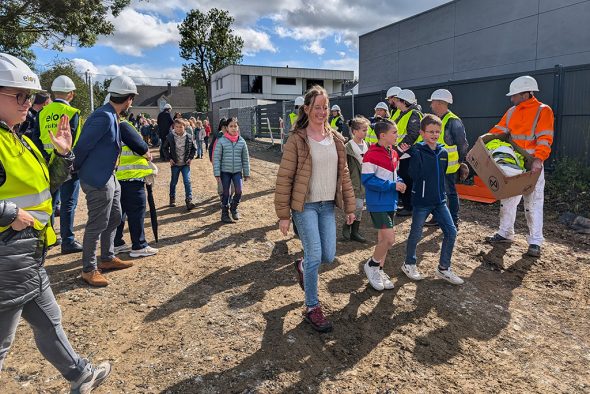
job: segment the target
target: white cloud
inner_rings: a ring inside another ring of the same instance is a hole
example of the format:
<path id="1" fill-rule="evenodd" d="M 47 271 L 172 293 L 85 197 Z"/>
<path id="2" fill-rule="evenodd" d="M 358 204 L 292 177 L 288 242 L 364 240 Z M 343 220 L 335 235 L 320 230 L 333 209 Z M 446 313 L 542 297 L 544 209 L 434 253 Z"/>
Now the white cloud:
<path id="1" fill-rule="evenodd" d="M 309 45 L 304 46 L 303 48 L 307 51 L 320 56 L 324 54 L 325 52 L 325 48 L 321 46 L 321 44 L 319 40 L 315 40 L 311 42 L 310 41 Z"/>
<path id="2" fill-rule="evenodd" d="M 249 28 L 237 28 L 233 33 L 240 37 L 244 40 L 243 52 L 245 56 L 252 56 L 261 51 L 268 51 L 274 53 L 278 52 L 276 48 L 271 41 L 270 35 L 265 32 L 263 32 Z"/>
<path id="3" fill-rule="evenodd" d="M 358 77 L 359 73 L 359 63 L 358 58 L 354 58 L 348 57 L 349 58 L 333 59 L 325 60 L 322 65 L 322 67 L 327 69 L 344 70 L 348 71 L 353 69 L 355 77 Z"/>
<path id="4" fill-rule="evenodd" d="M 98 43 L 104 45 L 111 47 L 116 51 L 123 54 L 135 56 L 143 56 L 143 50 L 170 43 L 176 44 L 180 41 L 180 37 L 176 22 L 164 22 L 156 16 L 140 13 L 131 8 L 126 8 L 115 18 L 111 20 L 115 27 L 115 31 L 113 35 L 100 37 Z"/>
<path id="5" fill-rule="evenodd" d="M 79 58 L 75 58 L 71 60 L 78 72 L 82 74 L 88 70 L 93 76 L 94 80 L 102 81 L 106 78 L 112 78 L 116 76 L 123 75 L 131 77 L 137 84 L 162 86 L 166 84 L 169 79 L 173 86 L 178 84 L 178 81 L 181 77 L 181 67 L 171 67 L 167 68 L 155 67 L 150 65 L 140 64 L 134 64 L 118 65 L 114 64 L 100 65 L 96 65 L 86 59 Z"/>

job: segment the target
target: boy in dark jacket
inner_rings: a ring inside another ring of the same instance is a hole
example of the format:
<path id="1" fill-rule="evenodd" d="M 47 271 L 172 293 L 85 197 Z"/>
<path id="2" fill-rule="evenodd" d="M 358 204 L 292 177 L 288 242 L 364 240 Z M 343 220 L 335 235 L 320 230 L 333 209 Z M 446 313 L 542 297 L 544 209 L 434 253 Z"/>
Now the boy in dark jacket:
<path id="1" fill-rule="evenodd" d="M 163 159 L 170 162 L 172 175 L 170 183 L 170 206 L 176 206 L 175 198 L 177 182 L 180 174 L 182 174 L 185 191 L 185 198 L 187 210 L 191 210 L 196 206 L 192 201 L 192 190 L 190 178 L 190 164 L 196 153 L 196 148 L 191 135 L 185 132 L 185 125 L 183 119 L 178 118 L 174 120 L 174 132 L 169 134 L 164 141 L 162 148 Z"/>
<path id="2" fill-rule="evenodd" d="M 411 280 L 421 280 L 422 276 L 416 266 L 416 247 L 422 235 L 422 230 L 427 217 L 432 213 L 434 218 L 440 226 L 444 234 L 439 264 L 435 272 L 435 276 L 456 285 L 465 283 L 450 268 L 452 254 L 456 237 L 457 231 L 446 203 L 445 176 L 448 163 L 448 152 L 437 142 L 441 131 L 442 121 L 436 115 L 428 114 L 421 120 L 420 134 L 424 141 L 414 145 L 409 152 L 410 156 L 409 174 L 413 180 L 412 195 L 412 223 L 407 242 L 406 260 L 401 269 Z"/>

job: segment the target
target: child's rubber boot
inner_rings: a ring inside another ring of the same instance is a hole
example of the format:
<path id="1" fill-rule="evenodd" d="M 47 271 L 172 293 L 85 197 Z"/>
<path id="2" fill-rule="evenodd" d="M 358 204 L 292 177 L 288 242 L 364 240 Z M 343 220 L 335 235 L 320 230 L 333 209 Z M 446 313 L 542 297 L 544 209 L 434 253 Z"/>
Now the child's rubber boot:
<path id="1" fill-rule="evenodd" d="M 354 241 L 356 241 L 362 243 L 366 243 L 367 241 L 359 232 L 360 221 L 354 221 L 352 225 L 351 226 L 351 234 L 350 238 Z"/>
<path id="2" fill-rule="evenodd" d="M 232 220 L 238 221 L 240 218 L 240 214 L 238 210 L 238 203 L 233 203 L 230 205 L 230 209 L 231 217 L 234 219 Z"/>
<path id="3" fill-rule="evenodd" d="M 350 241 L 351 239 L 351 225 L 349 225 L 345 222 L 344 221 L 342 228 L 342 236 L 345 241 Z"/>
<path id="4" fill-rule="evenodd" d="M 190 211 L 196 207 L 196 203 L 195 205 L 192 201 L 192 199 L 187 199 L 185 200 L 186 204 L 186 207 L 188 211 Z"/>
<path id="5" fill-rule="evenodd" d="M 233 223 L 233 221 L 230 216 L 229 213 L 229 207 L 227 206 L 222 206 L 221 221 L 224 223 Z"/>

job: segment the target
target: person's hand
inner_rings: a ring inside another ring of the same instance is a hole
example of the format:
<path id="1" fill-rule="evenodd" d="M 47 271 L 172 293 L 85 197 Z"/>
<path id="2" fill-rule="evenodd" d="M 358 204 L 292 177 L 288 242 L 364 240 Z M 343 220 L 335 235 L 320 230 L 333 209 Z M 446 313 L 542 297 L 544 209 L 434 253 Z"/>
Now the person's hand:
<path id="1" fill-rule="evenodd" d="M 404 193 L 406 191 L 406 187 L 407 187 L 405 183 L 401 182 L 397 181 L 399 182 L 396 182 L 396 186 L 395 186 L 397 191 L 401 193 Z"/>
<path id="2" fill-rule="evenodd" d="M 59 154 L 63 156 L 67 154 L 71 151 L 72 143 L 72 135 L 70 130 L 69 119 L 68 115 L 62 115 L 57 128 L 55 135 L 50 129 L 49 136 L 53 145 Z"/>
<path id="3" fill-rule="evenodd" d="M 186 164 L 190 166 L 192 160 L 189 159 Z"/>
<path id="4" fill-rule="evenodd" d="M 174 166 L 175 164 L 176 163 L 172 160 L 170 160 L 170 166 Z"/>
<path id="5" fill-rule="evenodd" d="M 356 218 L 354 213 L 353 213 L 346 215 L 346 223 L 347 225 L 351 225 L 355 220 L 355 218 Z"/>
<path id="6" fill-rule="evenodd" d="M 543 167 L 543 163 L 541 159 L 535 158 L 533 161 L 531 168 L 531 172 L 536 173 L 542 172 L 541 171 Z"/>
<path id="7" fill-rule="evenodd" d="M 222 181 L 221 180 L 220 176 L 217 176 L 215 177 L 218 182 Z"/>
<path id="8" fill-rule="evenodd" d="M 469 175 L 469 169 L 466 163 L 461 163 L 460 167 L 459 168 L 459 180 L 461 181 L 465 181 Z"/>
<path id="9" fill-rule="evenodd" d="M 28 227 L 32 227 L 34 224 L 34 218 L 25 210 L 19 208 L 16 219 L 10 225 L 13 230 L 17 231 L 21 231 Z"/>
<path id="10" fill-rule="evenodd" d="M 280 230 L 282 234 L 286 236 L 288 233 L 288 232 L 290 225 L 290 219 L 283 219 L 279 220 L 279 230 Z"/>
<path id="11" fill-rule="evenodd" d="M 400 143 L 402 144 L 398 145 L 398 149 L 402 152 L 404 152 L 408 151 L 411 147 L 412 146 L 406 143 Z"/>
<path id="12" fill-rule="evenodd" d="M 144 156 L 147 160 L 151 162 L 152 160 L 153 162 L 153 157 L 150 151 L 148 151 Z"/>

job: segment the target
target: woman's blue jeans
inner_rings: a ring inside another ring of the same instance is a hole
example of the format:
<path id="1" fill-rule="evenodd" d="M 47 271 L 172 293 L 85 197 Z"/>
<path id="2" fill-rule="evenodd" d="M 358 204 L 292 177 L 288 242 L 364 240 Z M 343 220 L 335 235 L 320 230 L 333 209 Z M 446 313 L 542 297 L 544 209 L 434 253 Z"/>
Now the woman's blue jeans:
<path id="1" fill-rule="evenodd" d="M 292 211 L 293 222 L 297 227 L 300 239 L 303 245 L 304 253 L 304 272 L 305 304 L 309 307 L 313 307 L 319 304 L 318 293 L 318 277 L 319 267 L 321 263 L 330 263 L 334 261 L 336 250 L 336 225 L 334 207 L 334 201 L 321 201 L 323 202 L 305 203 L 303 212 Z"/>

